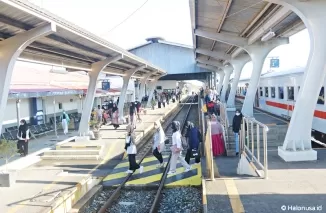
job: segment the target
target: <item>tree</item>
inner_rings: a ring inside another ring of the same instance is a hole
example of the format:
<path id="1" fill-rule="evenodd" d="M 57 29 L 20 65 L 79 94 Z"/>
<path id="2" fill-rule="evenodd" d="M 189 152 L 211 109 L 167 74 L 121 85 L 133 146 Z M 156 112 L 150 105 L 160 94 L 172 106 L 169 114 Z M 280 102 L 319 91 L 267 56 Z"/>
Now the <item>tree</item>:
<path id="1" fill-rule="evenodd" d="M 0 141 L 0 157 L 5 159 L 6 160 L 5 169 L 6 167 L 5 171 L 9 170 L 8 169 L 7 167 L 9 159 L 11 158 L 17 153 L 17 149 L 16 144 L 14 141 L 4 140 L 4 139 Z"/>

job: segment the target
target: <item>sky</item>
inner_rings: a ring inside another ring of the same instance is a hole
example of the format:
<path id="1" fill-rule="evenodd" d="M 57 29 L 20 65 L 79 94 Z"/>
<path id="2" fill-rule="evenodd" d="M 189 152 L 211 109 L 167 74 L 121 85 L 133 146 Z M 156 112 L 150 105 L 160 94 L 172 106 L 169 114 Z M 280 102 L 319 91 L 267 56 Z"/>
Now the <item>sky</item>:
<path id="1" fill-rule="evenodd" d="M 161 37 L 168 41 L 192 46 L 192 37 L 189 4 L 189 0 L 91 0 L 31 0 L 29 1 L 60 16 L 94 33 L 123 48 L 128 49 L 144 43 L 146 38 L 153 37 Z M 290 44 L 281 46 L 274 49 L 267 57 L 263 69 L 263 73 L 269 70 L 270 57 L 279 57 L 280 61 L 280 68 L 272 71 L 279 71 L 295 67 L 304 67 L 307 61 L 309 52 L 309 36 L 307 30 L 304 30 L 290 38 Z M 244 67 L 241 78 L 246 78 L 250 77 L 253 63 L 249 62 Z M 144 3 L 144 6 L 131 16 L 127 21 L 123 21 Z"/>

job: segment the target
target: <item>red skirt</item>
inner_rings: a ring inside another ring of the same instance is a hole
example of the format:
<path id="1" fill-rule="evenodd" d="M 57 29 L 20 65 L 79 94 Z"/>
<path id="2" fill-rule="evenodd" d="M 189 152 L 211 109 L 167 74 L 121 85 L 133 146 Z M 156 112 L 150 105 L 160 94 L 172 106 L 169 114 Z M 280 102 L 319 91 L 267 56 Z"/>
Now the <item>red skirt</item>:
<path id="1" fill-rule="evenodd" d="M 223 136 L 222 132 L 221 134 L 212 135 L 212 146 L 213 156 L 217 156 L 223 154 L 225 151 Z"/>

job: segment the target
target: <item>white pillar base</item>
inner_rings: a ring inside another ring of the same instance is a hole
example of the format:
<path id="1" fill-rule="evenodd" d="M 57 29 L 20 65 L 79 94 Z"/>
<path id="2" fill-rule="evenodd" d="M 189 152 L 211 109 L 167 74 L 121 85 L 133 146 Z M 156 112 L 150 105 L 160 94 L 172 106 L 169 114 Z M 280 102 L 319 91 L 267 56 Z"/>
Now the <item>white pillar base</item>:
<path id="1" fill-rule="evenodd" d="M 289 162 L 308 161 L 316 161 L 317 159 L 317 151 L 316 151 L 312 149 L 301 151 L 303 150 L 296 151 L 284 150 L 282 146 L 279 146 L 278 149 L 278 154 L 285 162 Z"/>
<path id="2" fill-rule="evenodd" d="M 238 164 L 237 170 L 237 174 L 242 175 L 244 175 L 257 176 L 257 175 L 246 158 L 246 156 L 242 154 L 241 153 L 241 157 Z"/>
<path id="3" fill-rule="evenodd" d="M 76 136 L 75 141 L 76 142 L 86 142 L 90 141 L 90 137 L 88 136 Z"/>

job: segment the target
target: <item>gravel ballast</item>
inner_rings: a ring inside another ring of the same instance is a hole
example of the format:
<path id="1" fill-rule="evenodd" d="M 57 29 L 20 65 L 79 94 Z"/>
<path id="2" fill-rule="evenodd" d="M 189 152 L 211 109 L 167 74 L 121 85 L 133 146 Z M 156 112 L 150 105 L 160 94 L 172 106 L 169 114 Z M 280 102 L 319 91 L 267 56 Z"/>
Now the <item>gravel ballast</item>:
<path id="1" fill-rule="evenodd" d="M 101 192 L 94 200 L 89 206 L 87 206 L 83 212 L 84 213 L 97 213 L 100 209 L 105 203 L 113 193 L 115 190 L 111 189 L 113 190 L 107 190 L 101 191 Z"/>
<path id="2" fill-rule="evenodd" d="M 202 202 L 201 191 L 199 188 L 189 187 L 179 187 L 175 188 L 163 189 L 162 198 L 160 204 L 159 213 L 197 213 L 201 212 L 202 206 Z"/>
<path id="3" fill-rule="evenodd" d="M 145 213 L 149 212 L 155 198 L 156 192 L 155 190 L 148 191 L 146 190 L 123 190 L 119 198 L 107 212 L 112 213 Z"/>

